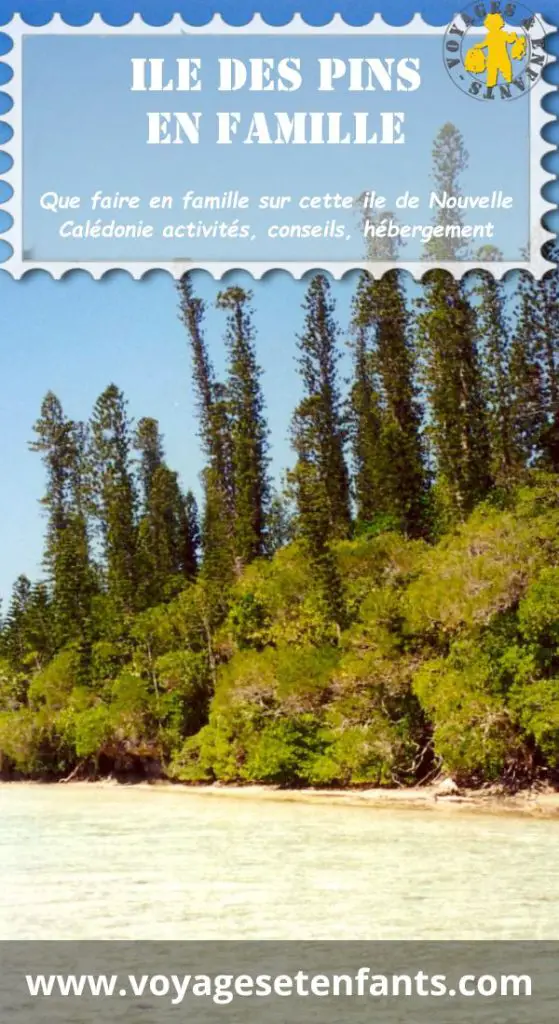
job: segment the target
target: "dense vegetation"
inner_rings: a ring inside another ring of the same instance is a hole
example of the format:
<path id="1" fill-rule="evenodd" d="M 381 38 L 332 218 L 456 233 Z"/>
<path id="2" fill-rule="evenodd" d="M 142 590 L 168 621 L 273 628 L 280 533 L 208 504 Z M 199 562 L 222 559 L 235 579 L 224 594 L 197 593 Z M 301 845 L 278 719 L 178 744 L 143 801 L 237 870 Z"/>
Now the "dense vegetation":
<path id="1" fill-rule="evenodd" d="M 539 282 L 520 274 L 503 285 L 481 272 L 459 282 L 433 269 L 414 300 L 404 274 L 393 272 L 376 281 L 364 274 L 356 290 L 350 346 L 353 372 L 346 388 L 339 375 L 342 339 L 329 282 L 321 273 L 309 279 L 297 352 L 303 395 L 292 416 L 293 464 L 280 491 L 274 490 L 269 471 L 269 434 L 249 294 L 235 286 L 217 296 L 224 317 L 227 375 L 217 380 L 204 330 L 205 309 L 187 275 L 179 285 L 179 308 L 190 350 L 204 459 L 202 512 L 167 464 L 159 424 L 150 417 L 131 423 L 123 394 L 112 383 L 99 398 L 87 424 L 69 420 L 52 392 L 44 398 L 31 447 L 44 461 L 46 530 L 43 580 L 33 583 L 23 576 L 16 581 L 0 632 L 0 768 L 5 775 L 53 778 L 107 773 L 163 775 L 183 781 L 272 782 L 287 785 L 405 785 L 433 778 L 441 769 L 475 785 L 490 780 L 516 785 L 559 776 L 559 316 L 556 272 Z M 435 179 L 454 192 L 467 155 L 456 128 L 444 126 L 434 148 Z M 451 258 L 458 243 L 447 239 L 438 259 Z"/>

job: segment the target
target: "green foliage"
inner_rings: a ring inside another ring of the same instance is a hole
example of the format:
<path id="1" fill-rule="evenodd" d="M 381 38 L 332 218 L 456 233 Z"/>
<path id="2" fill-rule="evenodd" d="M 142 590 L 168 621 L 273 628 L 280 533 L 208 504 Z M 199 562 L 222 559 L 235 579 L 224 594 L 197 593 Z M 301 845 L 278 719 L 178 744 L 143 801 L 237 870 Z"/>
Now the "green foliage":
<path id="1" fill-rule="evenodd" d="M 511 363 L 510 340 L 507 329 L 505 292 L 502 282 L 498 282 L 489 272 L 477 274 L 474 294 L 478 300 L 476 308 L 477 336 L 479 348 L 483 352 L 482 372 L 484 396 L 487 410 L 492 461 L 493 479 L 505 484 L 510 483 L 510 473 L 517 473 L 522 464 L 522 457 L 518 450 L 511 409 L 513 398 L 513 387 L 511 375 Z M 495 257 L 502 259 L 502 254 L 496 252 Z M 490 253 L 484 252 L 486 258 Z"/>
<path id="2" fill-rule="evenodd" d="M 429 433 L 437 459 L 438 475 L 446 490 L 446 499 L 455 520 L 463 519 L 488 492 L 491 486 L 489 438 L 487 426 L 487 415 L 480 356 L 476 340 L 475 316 L 462 285 L 444 270 L 433 270 L 425 277 L 425 297 L 421 300 L 418 322 L 419 343 L 423 354 L 423 379 L 431 410 Z"/>
<path id="3" fill-rule="evenodd" d="M 520 744 L 501 694 L 496 691 L 493 668 L 490 658 L 470 641 L 452 646 L 449 657 L 429 660 L 414 675 L 414 691 L 433 722 L 433 739 L 435 753 L 441 758 L 446 770 L 461 778 L 494 781 L 504 776 L 509 765 L 518 757 Z"/>
<path id="4" fill-rule="evenodd" d="M 166 465 L 161 464 L 154 470 L 145 510 L 139 524 L 138 535 L 138 561 L 142 583 L 139 605 L 148 606 L 156 604 L 170 597 L 179 590 L 185 579 L 193 575 L 196 568 L 196 525 L 192 523 L 188 516 L 184 497 L 181 492 L 176 474 L 170 471 Z"/>
<path id="5" fill-rule="evenodd" d="M 480 507 L 456 533 L 443 539 L 436 547 L 427 550 L 421 563 L 421 572 L 409 588 L 406 600 L 408 625 L 411 630 L 447 634 L 461 628 L 472 628 L 489 623 L 493 617 L 508 609 L 515 608 L 535 573 L 557 554 L 557 515 L 555 511 L 534 516 Z"/>
<path id="6" fill-rule="evenodd" d="M 294 476 L 300 529 L 308 539 L 312 556 L 314 548 L 318 559 L 324 558 L 324 545 L 331 539 L 347 536 L 350 528 L 349 479 L 344 450 L 345 435 L 337 370 L 340 354 L 338 347 L 338 327 L 334 318 L 335 308 L 327 278 L 322 274 L 317 274 L 311 280 L 304 303 L 305 317 L 303 334 L 298 339 L 300 372 L 305 394 L 295 411 L 292 424 L 292 441 L 298 460 Z"/>
<path id="7" fill-rule="evenodd" d="M 25 708 L 17 712 L 0 712 L 0 765 L 3 772 L 16 772 L 26 776 L 37 777 L 55 777 L 64 772 L 68 765 L 64 750 L 59 737 L 44 711 L 34 712 L 30 709 Z"/>
<path id="8" fill-rule="evenodd" d="M 30 449 L 41 454 L 47 477 L 47 488 L 41 502 L 47 513 L 47 524 L 44 563 L 50 587 L 50 594 L 35 590 L 35 603 L 31 597 L 29 612 L 42 634 L 44 640 L 35 647 L 39 656 L 49 656 L 55 647 L 86 636 L 88 631 L 91 602 L 96 589 L 96 583 L 90 560 L 90 532 L 86 512 L 88 493 L 86 454 L 87 431 L 84 425 L 67 419 L 57 397 L 50 391 L 42 403 L 40 416 L 34 427 L 35 439 L 30 445 Z"/>
<path id="9" fill-rule="evenodd" d="M 354 325 L 357 335 L 355 347 L 355 371 L 349 411 L 352 433 L 359 522 L 378 521 L 379 515 L 386 517 L 411 536 L 421 536 L 428 533 L 428 483 L 421 431 L 422 410 L 418 400 L 410 329 L 411 321 L 406 302 L 403 278 L 398 272 L 390 272 L 378 280 L 363 276 L 354 305 Z"/>
<path id="10" fill-rule="evenodd" d="M 546 374 L 544 353 L 546 349 L 546 339 L 545 304 L 541 302 L 540 288 L 530 275 L 525 274 L 520 277 L 517 288 L 514 330 L 510 345 L 510 412 L 513 434 L 518 452 L 524 464 L 532 464 L 539 450 L 547 418 Z"/>
<path id="11" fill-rule="evenodd" d="M 242 773 L 247 780 L 284 785 L 291 785 L 309 780 L 309 764 L 321 745 L 314 716 L 310 715 L 301 715 L 296 718 L 280 719 L 266 724 L 259 733 L 257 742 L 250 747 Z"/>
<path id="12" fill-rule="evenodd" d="M 252 592 L 245 592 L 232 604 L 229 614 L 229 624 L 234 642 L 241 651 L 249 647 L 258 649 L 264 646 L 270 634 L 270 620 L 264 605 Z"/>
<path id="13" fill-rule="evenodd" d="M 368 343 L 368 324 L 362 311 L 367 293 L 367 279 L 363 276 L 357 294 L 354 320 L 355 340 L 353 344 L 354 367 L 352 384 L 348 404 L 348 431 L 351 448 L 357 516 L 357 529 L 361 530 L 363 525 L 377 520 L 386 514 L 382 512 L 384 455 L 381 443 L 382 421 L 382 411 L 378 387 Z"/>
<path id="14" fill-rule="evenodd" d="M 361 786 L 365 785 L 374 787 L 393 784 L 397 780 L 392 770 L 396 767 L 398 740 L 394 728 L 382 715 L 371 714 L 368 724 L 351 725 L 342 730 L 329 732 L 325 752 L 314 759 L 309 768 L 308 780 L 311 785 Z"/>
<path id="15" fill-rule="evenodd" d="M 264 413 L 264 400 L 260 380 L 262 372 L 257 362 L 254 343 L 254 332 L 250 306 L 251 294 L 238 287 L 232 287 L 218 294 L 217 306 L 228 313 L 226 341 L 229 354 L 229 372 L 226 388 L 227 415 L 230 426 L 232 459 L 232 484 L 235 497 L 234 530 L 235 553 L 241 564 L 246 564 L 265 552 L 266 544 L 266 521 L 269 503 L 268 456 L 268 430 Z"/>
<path id="16" fill-rule="evenodd" d="M 58 653 L 44 669 L 35 674 L 28 690 L 28 700 L 31 707 L 45 706 L 55 710 L 63 706 L 80 676 L 80 658 L 79 653 L 74 647 L 64 649 Z"/>
<path id="17" fill-rule="evenodd" d="M 529 589 L 520 605 L 518 617 L 520 630 L 527 640 L 544 644 L 554 648 L 559 646 L 559 569 L 554 566 L 544 568 Z"/>
<path id="18" fill-rule="evenodd" d="M 512 693 L 511 706 L 523 731 L 532 737 L 547 761 L 552 768 L 559 768 L 559 678 L 538 680 L 527 687 L 519 687 L 517 691 Z"/>
<path id="19" fill-rule="evenodd" d="M 343 630 L 322 599 L 323 588 L 304 538 L 247 567 L 226 595 L 202 574 L 171 601 L 136 613 L 118 639 L 99 637 L 91 647 L 89 677 L 83 682 L 84 652 L 78 643 L 61 648 L 44 667 L 20 671 L 6 654 L 0 666 L 0 747 L 4 771 L 51 777 L 81 771 L 133 771 L 143 764 L 158 763 L 166 774 L 181 781 L 267 782 L 284 786 L 375 786 L 413 783 L 441 768 L 465 782 L 502 781 L 517 784 L 540 770 L 559 770 L 559 490 L 554 476 L 536 474 L 500 507 L 481 506 L 459 528 L 433 545 L 392 532 L 336 542 L 328 547 L 344 594 L 346 621 Z"/>
<path id="20" fill-rule="evenodd" d="M 297 499 L 299 531 L 315 582 L 314 603 L 319 614 L 335 623 L 338 629 L 342 628 L 346 620 L 346 611 L 343 584 L 338 572 L 330 541 L 332 530 L 331 510 L 325 485 L 321 477 L 319 469 L 313 461 L 301 456 L 292 476 Z"/>
<path id="21" fill-rule="evenodd" d="M 123 611 L 130 613 L 136 605 L 137 566 L 136 561 L 137 529 L 136 519 L 137 503 L 137 492 L 131 466 L 131 423 L 127 414 L 127 405 L 124 394 L 112 383 L 97 399 L 91 421 L 89 456 L 92 504 L 97 527 L 103 543 L 108 594 Z"/>
<path id="22" fill-rule="evenodd" d="M 108 745 L 113 734 L 113 726 L 110 708 L 104 703 L 99 701 L 91 704 L 91 695 L 85 691 L 75 690 L 72 695 L 63 715 L 58 717 L 58 725 L 62 732 L 66 741 L 73 749 L 77 758 L 81 760 L 92 760 L 96 763 L 100 755 Z"/>

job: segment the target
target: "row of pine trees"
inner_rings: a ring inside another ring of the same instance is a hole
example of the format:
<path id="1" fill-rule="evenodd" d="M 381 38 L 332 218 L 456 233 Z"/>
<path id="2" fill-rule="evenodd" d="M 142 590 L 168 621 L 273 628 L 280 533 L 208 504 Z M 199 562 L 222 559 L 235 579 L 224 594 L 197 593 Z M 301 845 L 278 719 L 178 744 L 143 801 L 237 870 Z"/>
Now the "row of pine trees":
<path id="1" fill-rule="evenodd" d="M 112 383 L 97 400 L 88 424 L 68 419 L 58 398 L 50 392 L 43 403 L 30 448 L 43 459 L 47 484 L 42 502 L 47 521 L 43 581 L 33 585 L 24 575 L 17 580 L 1 629 L 2 654 L 21 670 L 31 649 L 39 667 L 68 643 L 80 650 L 85 682 L 93 643 L 122 636 L 136 613 L 172 599 L 188 580 L 203 579 L 213 594 L 209 630 L 224 612 L 228 588 L 251 561 L 269 556 L 296 536 L 303 543 L 333 622 L 343 630 L 347 613 L 330 542 L 360 533 L 397 530 L 412 538 L 436 539 L 496 490 L 507 487 L 534 464 L 559 471 L 559 309 L 556 271 L 539 283 L 523 273 L 502 283 L 481 271 L 458 281 L 441 269 L 425 276 L 418 299 L 407 275 L 394 270 L 379 280 L 361 274 L 354 299 L 350 339 L 344 338 L 337 323 L 333 289 L 324 273 L 309 278 L 296 357 L 303 395 L 292 415 L 290 435 L 295 460 L 280 488 L 271 480 L 269 432 L 250 293 L 237 285 L 219 292 L 216 305 L 224 312 L 227 368 L 223 381 L 216 376 L 205 331 L 205 306 L 188 275 L 178 285 L 179 312 L 191 353 L 199 435 L 204 455 L 201 513 L 191 490 L 184 492 L 177 474 L 167 465 L 158 423 L 149 417 L 132 424 L 123 393 Z M 449 124 L 442 129 L 434 146 L 434 181 L 439 188 L 457 192 L 467 157 L 459 132 Z M 346 346 L 350 348 L 351 380 L 343 381 L 339 365 Z M 449 249 L 430 253 L 439 260 L 458 255 Z"/>

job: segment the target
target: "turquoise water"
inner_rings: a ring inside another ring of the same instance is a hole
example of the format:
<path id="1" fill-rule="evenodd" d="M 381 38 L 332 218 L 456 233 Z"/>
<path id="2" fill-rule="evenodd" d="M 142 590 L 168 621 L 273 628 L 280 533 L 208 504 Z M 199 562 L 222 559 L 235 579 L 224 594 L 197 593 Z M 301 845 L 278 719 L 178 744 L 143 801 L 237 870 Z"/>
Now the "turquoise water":
<path id="1" fill-rule="evenodd" d="M 48 786 L 0 786 L 0 863 L 2 867 L 0 938 L 99 939 L 150 938 L 154 939 L 267 938 L 283 939 L 474 938 L 559 938 L 559 821 L 250 800 L 140 787 Z"/>

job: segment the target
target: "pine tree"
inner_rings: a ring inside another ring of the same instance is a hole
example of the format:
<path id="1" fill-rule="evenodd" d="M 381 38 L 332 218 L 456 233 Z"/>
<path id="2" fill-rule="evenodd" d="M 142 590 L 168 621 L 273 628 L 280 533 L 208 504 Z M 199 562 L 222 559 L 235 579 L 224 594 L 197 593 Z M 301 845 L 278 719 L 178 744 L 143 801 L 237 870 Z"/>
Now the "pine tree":
<path id="1" fill-rule="evenodd" d="M 549 418 L 553 421 L 557 416 L 559 409 L 559 271 L 555 269 L 546 275 L 539 284 L 539 289 L 542 297 L 543 321 L 544 359 L 546 386 L 546 401 Z M 555 256 L 559 255 L 556 251 Z"/>
<path id="2" fill-rule="evenodd" d="M 478 345 L 482 358 L 484 391 L 487 408 L 491 450 L 492 475 L 496 481 L 505 484 L 510 482 L 511 474 L 519 467 L 520 455 L 516 448 L 511 413 L 512 398 L 510 370 L 509 336 L 505 311 L 505 299 L 503 285 L 489 272 L 480 272 L 476 275 L 474 291 L 479 303 L 476 308 Z M 489 253 L 482 252 L 480 258 L 489 259 Z"/>
<path id="3" fill-rule="evenodd" d="M 206 580 L 214 580 L 225 588 L 233 582 L 235 574 L 235 554 L 230 511 L 226 502 L 221 478 L 214 467 L 208 465 L 203 470 L 201 476 L 204 497 L 200 531 L 202 556 L 201 571 Z"/>
<path id="4" fill-rule="evenodd" d="M 226 387 L 232 447 L 233 489 L 235 506 L 234 519 L 234 543 L 236 557 L 240 565 L 247 564 L 266 551 L 266 521 L 269 504 L 268 455 L 268 430 L 264 412 L 264 400 L 260 383 L 261 371 L 256 359 L 250 301 L 251 295 L 238 287 L 232 287 L 218 294 L 217 306 L 228 313 L 226 339 L 229 358 L 229 367 Z"/>
<path id="5" fill-rule="evenodd" d="M 6 617 L 2 625 L 2 653 L 8 660 L 14 671 L 25 674 L 44 667 L 55 652 L 53 608 L 46 583 L 31 584 L 26 575 L 20 575 L 14 584 Z"/>
<path id="6" fill-rule="evenodd" d="M 296 499 L 298 530 L 306 549 L 312 570 L 312 575 L 326 615 L 337 627 L 339 632 L 347 623 L 347 614 L 342 582 L 330 544 L 331 540 L 331 518 L 329 512 L 329 499 L 317 463 L 300 454 L 297 464 L 290 476 Z"/>
<path id="7" fill-rule="evenodd" d="M 295 532 L 294 515 L 291 498 L 286 489 L 282 492 L 274 492 L 271 498 L 268 516 L 267 542 L 268 554 L 272 555 L 294 539 Z"/>
<path id="8" fill-rule="evenodd" d="M 88 528 L 86 513 L 86 486 L 84 478 L 85 444 L 85 431 L 83 426 L 66 418 L 58 398 L 49 391 L 42 404 L 41 414 L 34 428 L 36 438 L 30 445 L 31 450 L 41 453 L 47 474 L 47 490 L 41 502 L 47 513 L 47 529 L 44 562 L 52 595 L 55 642 L 59 646 L 71 640 L 85 640 L 88 630 L 92 599 L 95 589 L 94 575 L 90 560 Z"/>
<path id="9" fill-rule="evenodd" d="M 540 445 L 544 463 L 559 473 L 559 272 L 557 268 L 549 272 L 540 283 L 543 299 L 545 330 L 544 334 L 545 340 L 546 398 L 548 409 L 548 423 L 541 435 Z M 544 247 L 546 258 L 558 263 L 559 249 L 556 243 Z"/>
<path id="10" fill-rule="evenodd" d="M 367 329 L 355 316 L 355 330 L 353 378 L 348 403 L 348 431 L 352 454 L 353 476 L 357 518 L 358 524 L 371 524 L 377 516 L 385 511 L 383 486 L 384 470 L 384 456 L 381 439 L 382 429 L 382 410 L 370 352 L 367 345 Z M 357 303 L 362 292 L 360 288 Z"/>
<path id="11" fill-rule="evenodd" d="M 2 640 L 3 650 L 13 668 L 20 671 L 27 666 L 26 659 L 28 648 L 26 633 L 26 618 L 30 605 L 32 590 L 31 582 L 26 575 L 21 574 L 14 583 L 6 616 L 3 623 Z"/>
<path id="12" fill-rule="evenodd" d="M 203 331 L 205 308 L 204 301 L 195 296 L 189 276 L 185 275 L 179 283 L 179 296 L 180 318 L 186 329 L 190 341 L 192 356 L 193 379 L 196 396 L 200 436 L 204 453 L 213 469 L 222 491 L 223 499 L 232 523 L 234 508 L 234 496 L 231 434 L 228 413 L 228 400 L 225 386 L 216 380 L 215 373 L 209 355 Z"/>
<path id="13" fill-rule="evenodd" d="M 165 463 L 163 441 L 157 420 L 144 418 L 138 423 L 134 438 L 135 449 L 140 453 L 139 472 L 143 509 L 138 528 L 138 576 L 139 606 L 146 607 L 163 602 L 174 594 L 184 580 L 193 578 L 197 569 L 197 550 L 199 539 L 196 502 L 191 492 L 185 497 L 182 493 L 176 473 L 172 472 Z"/>
<path id="14" fill-rule="evenodd" d="M 424 361 L 424 383 L 430 404 L 430 432 L 437 461 L 439 503 L 445 505 L 451 518 L 463 518 L 487 494 L 492 482 L 490 472 L 490 454 L 487 424 L 487 411 L 484 399 L 480 360 L 475 339 L 475 314 L 464 293 L 463 286 L 445 271 L 434 270 L 427 275 L 424 282 L 424 296 L 418 321 L 419 335 Z"/>
<path id="15" fill-rule="evenodd" d="M 227 392 L 223 384 L 216 380 L 203 333 L 205 310 L 204 302 L 195 296 L 189 276 L 185 275 L 179 284 L 180 318 L 187 331 L 192 351 L 193 378 L 197 401 L 200 436 L 207 464 L 202 474 L 204 497 L 204 507 L 201 528 L 201 543 L 203 555 L 203 572 L 210 579 L 222 577 L 223 582 L 231 578 L 234 561 L 234 500 L 232 443 Z"/>
<path id="16" fill-rule="evenodd" d="M 132 435 L 124 396 L 115 385 L 111 383 L 96 401 L 91 421 L 91 440 L 89 450 L 93 497 L 93 509 L 102 539 L 104 563 L 108 593 L 115 605 L 125 613 L 131 612 L 136 606 L 137 569 L 136 562 L 137 530 L 136 518 L 137 498 L 131 463 Z"/>
<path id="17" fill-rule="evenodd" d="M 376 506 L 386 514 L 395 518 L 410 536 L 420 536 L 425 533 L 427 514 L 427 486 L 425 462 L 421 436 L 422 411 L 418 399 L 414 375 L 414 361 L 410 335 L 410 319 L 407 307 L 402 276 L 398 271 L 391 271 L 378 280 L 365 278 L 358 292 L 354 309 L 354 323 L 358 332 L 356 351 L 355 380 L 352 397 L 360 411 L 364 403 L 369 423 L 369 438 L 366 431 L 361 431 L 361 447 L 366 449 L 366 463 L 370 466 L 368 486 L 376 493 Z M 363 505 L 364 482 L 357 480 L 357 492 L 363 496 L 357 502 Z M 367 334 L 371 336 L 369 354 L 365 342 Z M 378 395 L 372 380 L 377 380 Z"/>
<path id="18" fill-rule="evenodd" d="M 198 506 L 193 492 L 189 489 L 185 495 L 181 496 L 179 517 L 180 529 L 180 562 L 182 574 L 188 579 L 193 579 L 198 571 L 199 557 L 201 538 Z"/>
<path id="19" fill-rule="evenodd" d="M 548 406 L 544 365 L 545 335 L 544 311 L 542 307 L 540 288 L 529 274 L 519 273 L 517 277 L 516 300 L 513 316 L 514 328 L 511 345 L 510 365 L 511 399 L 511 419 L 514 442 L 523 465 L 527 466 L 532 464 L 540 449 L 543 435 L 549 425 L 545 410 Z"/>
<path id="20" fill-rule="evenodd" d="M 355 339 L 350 345 L 353 352 L 353 376 L 347 406 L 348 434 L 351 446 L 353 475 L 353 488 L 356 504 L 357 522 L 360 527 L 392 521 L 384 485 L 386 474 L 386 454 L 383 443 L 383 413 L 378 372 L 371 343 L 372 326 L 371 319 L 373 280 L 366 274 L 361 274 L 353 305 L 352 327 Z M 400 247 L 396 239 L 376 234 L 366 236 L 366 258 L 371 261 L 395 261 Z M 371 213 L 364 211 L 361 225 L 374 225 L 376 229 L 386 220 L 395 220 L 393 212 Z"/>
<path id="21" fill-rule="evenodd" d="M 337 378 L 338 348 L 338 328 L 334 319 L 334 304 L 330 296 L 330 287 L 326 277 L 319 273 L 311 281 L 304 304 L 305 316 L 304 332 L 299 338 L 299 364 L 304 390 L 304 396 L 294 415 L 292 430 L 293 445 L 300 461 L 315 466 L 312 478 L 318 482 L 325 505 L 324 513 L 329 524 L 329 534 L 331 538 L 347 536 L 351 527 L 349 480 L 344 452 L 345 432 L 341 409 L 341 400 Z M 312 476 L 306 475 L 307 483 Z"/>
<path id="22" fill-rule="evenodd" d="M 213 418 L 215 379 L 203 332 L 203 324 L 205 313 L 205 306 L 203 300 L 195 296 L 189 275 L 185 275 L 178 284 L 179 298 L 179 317 L 186 329 L 190 342 L 192 354 L 192 367 L 197 403 L 200 436 L 206 454 L 219 462 L 219 437 L 215 437 Z"/>
<path id="23" fill-rule="evenodd" d="M 444 271 L 435 269 L 424 280 L 424 294 L 420 304 L 421 313 L 418 320 L 419 338 L 423 356 L 424 384 L 430 403 L 430 432 L 438 469 L 437 492 L 440 515 L 445 506 L 445 516 L 462 518 L 486 495 L 492 483 L 487 415 L 480 358 L 476 340 L 475 312 L 469 302 L 464 286 Z M 461 133 L 452 123 L 445 123 L 435 138 L 432 151 L 434 190 L 441 197 L 443 192 L 454 195 L 461 193 L 460 177 L 468 164 L 468 155 Z M 425 257 L 439 261 L 465 259 L 469 250 L 460 237 L 442 237 L 433 237 L 425 248 Z M 435 209 L 434 225 L 446 231 L 448 225 L 461 226 L 461 211 L 445 207 Z"/>
<path id="24" fill-rule="evenodd" d="M 163 463 L 155 471 L 152 478 L 146 510 L 139 524 L 138 543 L 139 557 L 142 567 L 142 575 L 141 586 L 144 592 L 144 601 L 147 606 L 160 603 L 172 596 L 179 587 L 183 568 L 183 499 L 176 475 Z"/>
<path id="25" fill-rule="evenodd" d="M 136 429 L 134 439 L 134 447 L 140 453 L 139 466 L 139 473 L 142 499 L 145 510 L 148 505 L 154 476 L 157 470 L 164 462 L 163 440 L 160 434 L 158 421 L 152 418 L 146 417 L 139 420 Z"/>
<path id="26" fill-rule="evenodd" d="M 32 585 L 30 596 L 26 609 L 24 630 L 25 640 L 28 650 L 28 656 L 31 660 L 34 668 L 38 670 L 46 666 L 48 662 L 55 652 L 55 633 L 57 624 L 55 619 L 53 603 L 50 596 L 48 586 L 43 580 Z"/>

